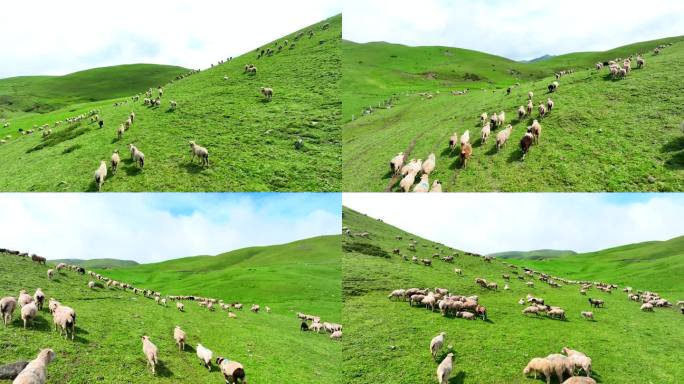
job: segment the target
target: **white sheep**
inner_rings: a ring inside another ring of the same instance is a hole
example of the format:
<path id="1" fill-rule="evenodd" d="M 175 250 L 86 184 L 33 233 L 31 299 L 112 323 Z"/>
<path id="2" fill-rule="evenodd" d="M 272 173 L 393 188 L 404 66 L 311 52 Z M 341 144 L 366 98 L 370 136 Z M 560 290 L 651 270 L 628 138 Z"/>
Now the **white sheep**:
<path id="1" fill-rule="evenodd" d="M 68 338 L 69 330 L 71 330 L 71 338 L 73 342 L 75 335 L 75 327 L 76 315 L 75 311 L 71 308 L 66 306 L 58 305 L 53 312 L 53 322 L 56 329 L 59 328 L 61 337 L 63 331 L 65 334 L 65 339 Z"/>
<path id="2" fill-rule="evenodd" d="M 449 378 L 453 369 L 453 358 L 454 354 L 449 352 L 444 359 L 439 365 L 437 369 L 437 377 L 440 384 L 448 384 Z"/>
<path id="3" fill-rule="evenodd" d="M 550 380 L 553 369 L 553 367 L 550 361 L 544 358 L 533 358 L 527 365 L 523 370 L 523 374 L 526 376 L 533 372 L 535 380 L 538 373 L 542 374 L 545 376 L 547 384 L 550 384 Z"/>
<path id="4" fill-rule="evenodd" d="M 173 111 L 174 110 L 177 108 L 177 102 L 175 101 L 170 101 L 170 107 Z"/>
<path id="5" fill-rule="evenodd" d="M 576 368 L 580 368 L 585 371 L 587 377 L 591 377 L 592 365 L 592 360 L 587 356 L 583 353 L 566 347 L 563 347 L 562 351 L 572 362 Z"/>
<path id="6" fill-rule="evenodd" d="M 539 117 L 542 118 L 545 116 L 546 112 L 547 112 L 546 107 L 542 102 L 539 106 Z"/>
<path id="7" fill-rule="evenodd" d="M 491 131 L 491 127 L 489 123 L 486 123 L 481 130 L 481 143 L 484 144 L 485 144 L 489 136 Z"/>
<path id="8" fill-rule="evenodd" d="M 50 281 L 54 276 L 54 271 L 55 273 L 54 269 L 48 269 L 47 272 L 47 277 Z"/>
<path id="9" fill-rule="evenodd" d="M 23 306 L 32 302 L 33 298 L 25 292 L 27 291 L 25 290 L 20 290 L 20 292 L 18 298 L 18 302 L 19 306 L 23 307 Z"/>
<path id="10" fill-rule="evenodd" d="M 509 124 L 505 129 L 498 133 L 497 132 L 496 141 L 496 146 L 498 152 L 505 144 L 510 136 L 513 127 Z"/>
<path id="11" fill-rule="evenodd" d="M 144 153 L 139 150 L 135 145 L 131 144 L 129 144 L 129 149 L 131 153 L 131 157 L 136 164 L 141 168 L 145 167 L 144 166 L 144 157 L 145 159 Z"/>
<path id="12" fill-rule="evenodd" d="M 205 347 L 201 344 L 197 344 L 196 351 L 196 355 L 209 371 L 211 371 L 211 364 L 213 352 Z"/>
<path id="13" fill-rule="evenodd" d="M 37 288 L 33 296 L 34 301 L 36 304 L 39 310 L 42 310 L 45 299 L 45 295 L 41 288 Z"/>
<path id="14" fill-rule="evenodd" d="M 461 146 L 463 146 L 468 143 L 470 142 L 470 137 L 469 130 L 466 130 L 463 134 L 460 139 Z"/>
<path id="15" fill-rule="evenodd" d="M 410 191 L 411 186 L 414 184 L 416 175 L 417 174 L 415 171 L 411 170 L 411 171 L 407 173 L 405 177 L 400 181 L 400 186 L 403 191 L 406 192 Z"/>
<path id="16" fill-rule="evenodd" d="M 399 174 L 404 164 L 404 156 L 403 152 L 399 152 L 390 162 L 390 169 L 392 174 L 395 175 Z"/>
<path id="17" fill-rule="evenodd" d="M 578 376 L 574 376 L 565 380 L 562 384 L 597 384 L 597 382 L 593 379 L 589 377 Z"/>
<path id="18" fill-rule="evenodd" d="M 101 160 L 99 168 L 96 171 L 94 175 L 96 186 L 97 184 L 98 191 L 101 191 L 101 189 L 107 175 L 107 171 L 106 162 Z"/>
<path id="19" fill-rule="evenodd" d="M 191 147 L 192 157 L 191 162 L 195 160 L 193 159 L 197 156 L 200 161 L 201 165 L 209 167 L 209 154 L 207 149 L 203 147 L 198 145 L 193 141 L 189 141 L 190 149 Z"/>
<path id="20" fill-rule="evenodd" d="M 21 314 L 21 318 L 23 321 L 24 327 L 26 330 L 28 322 L 33 322 L 33 321 L 36 317 L 38 313 L 38 309 L 35 303 L 31 302 L 22 307 L 20 312 Z"/>
<path id="21" fill-rule="evenodd" d="M 650 303 L 645 303 L 639 308 L 643 311 L 653 311 L 654 306 Z"/>
<path id="22" fill-rule="evenodd" d="M 550 98 L 548 98 L 547 101 L 547 108 L 549 112 L 552 110 L 555 104 L 553 100 Z"/>
<path id="23" fill-rule="evenodd" d="M 430 173 L 434 171 L 436 164 L 435 154 L 434 153 L 430 153 L 427 159 L 423 162 L 422 166 L 422 170 L 424 174 L 429 175 Z"/>
<path id="24" fill-rule="evenodd" d="M 158 362 L 158 348 L 150 340 L 149 336 L 142 336 L 142 350 L 146 357 L 147 362 L 147 366 L 150 366 L 152 371 L 153 375 L 156 374 L 155 367 Z"/>
<path id="25" fill-rule="evenodd" d="M 413 192 L 423 193 L 428 192 L 430 187 L 428 178 L 430 177 L 426 174 L 423 174 L 418 184 L 414 187 Z"/>
<path id="26" fill-rule="evenodd" d="M 47 380 L 47 365 L 55 359 L 55 352 L 51 349 L 42 349 L 34 360 L 30 361 L 26 367 L 22 370 L 12 383 L 13 384 L 45 384 Z"/>
<path id="27" fill-rule="evenodd" d="M 518 116 L 518 120 L 522 120 L 525 117 L 526 113 L 526 109 L 522 105 L 518 108 L 517 112 Z"/>
<path id="28" fill-rule="evenodd" d="M 116 150 L 112 154 L 110 162 L 111 164 L 112 174 L 115 174 L 121 161 L 120 157 L 119 152 L 120 151 Z"/>
<path id="29" fill-rule="evenodd" d="M 261 90 L 262 95 L 268 100 L 270 101 L 272 98 L 274 93 L 272 88 L 270 88 L 262 87 Z"/>
<path id="30" fill-rule="evenodd" d="M 225 358 L 221 357 L 217 357 L 216 362 L 219 366 L 226 382 L 226 384 L 246 384 L 244 367 L 239 363 L 235 361 L 231 361 Z"/>
<path id="31" fill-rule="evenodd" d="M 431 340 L 430 345 L 430 351 L 433 358 L 434 359 L 439 351 L 442 347 L 445 341 L 445 337 L 446 333 L 445 332 L 441 332 Z"/>
<path id="32" fill-rule="evenodd" d="M 93 281 L 89 281 L 88 284 L 88 288 L 90 289 L 94 289 L 95 287 L 95 282 Z"/>
<path id="33" fill-rule="evenodd" d="M 117 139 L 120 140 L 122 139 L 124 132 L 125 134 L 126 129 L 122 123 L 117 130 Z"/>
<path id="34" fill-rule="evenodd" d="M 431 187 L 429 192 L 432 193 L 441 193 L 442 191 L 442 185 L 440 181 L 438 180 L 434 180 Z"/>
<path id="35" fill-rule="evenodd" d="M 0 301 L 0 313 L 2 316 L 3 323 L 6 327 L 12 320 L 12 316 L 15 309 L 17 305 L 17 300 L 13 297 L 9 296 L 7 297 L 3 297 Z"/>
<path id="36" fill-rule="evenodd" d="M 339 330 L 332 332 L 332 334 L 330 335 L 330 339 L 335 340 L 340 340 L 342 337 L 342 331 L 340 330 Z"/>
<path id="37" fill-rule="evenodd" d="M 184 304 L 180 302 L 176 302 L 176 307 L 179 311 L 183 312 L 184 310 Z"/>
<path id="38" fill-rule="evenodd" d="M 528 99 L 531 101 L 532 100 L 534 95 L 532 91 L 529 91 L 528 94 Z"/>

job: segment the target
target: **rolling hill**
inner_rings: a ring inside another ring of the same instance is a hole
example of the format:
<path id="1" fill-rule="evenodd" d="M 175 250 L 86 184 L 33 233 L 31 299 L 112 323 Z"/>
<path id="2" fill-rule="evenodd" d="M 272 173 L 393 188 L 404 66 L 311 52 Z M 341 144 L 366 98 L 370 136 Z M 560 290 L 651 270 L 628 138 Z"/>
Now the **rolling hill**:
<path id="1" fill-rule="evenodd" d="M 677 383 L 684 372 L 671 356 L 680 354 L 678 341 L 684 336 L 684 325 L 679 310 L 659 308 L 653 313 L 640 312 L 638 303 L 628 301 L 626 295 L 618 290 L 610 295 L 591 288 L 586 296 L 579 295 L 579 286 L 567 283 L 556 289 L 534 278 L 517 279 L 516 275 L 523 276 L 522 270 L 509 267 L 507 261 L 495 259 L 489 264 L 481 258 L 414 235 L 347 208 L 343 209 L 343 224 L 353 236 L 343 236 L 343 321 L 345 325 L 343 372 L 349 383 L 434 383 L 436 367 L 451 347 L 456 357 L 450 383 L 544 383 L 544 378 L 526 378 L 520 373 L 531 358 L 559 352 L 564 345 L 584 352 L 593 359 L 593 378 L 602 383 Z M 488 321 L 472 321 L 446 316 L 388 298 L 388 294 L 397 288 L 442 287 L 457 295 L 478 295 L 480 303 L 487 307 Z M 563 321 L 520 314 L 523 307 L 516 302 L 528 293 L 545 299 L 547 304 L 560 306 L 566 310 L 567 320 Z M 446 342 L 436 361 L 432 360 L 429 350 L 430 340 L 441 331 L 446 332 Z M 605 308 L 594 309 L 595 321 L 582 320 L 579 311 L 591 311 L 587 297 L 605 299 Z M 633 275 L 629 281 L 635 289 L 653 289 L 660 284 Z M 428 267 L 408 261 L 392 252 L 397 247 L 404 256 L 432 259 L 432 266 Z M 499 291 L 487 290 L 476 285 L 474 279 L 478 277 L 499 283 Z M 684 290 L 670 279 L 670 300 L 681 300 Z M 453 264 L 442 261 L 434 256 L 456 255 Z M 616 276 L 616 271 L 604 270 L 606 280 Z M 412 239 L 416 241 L 415 252 L 407 246 Z M 511 274 L 511 282 L 503 281 L 502 274 Z M 353 234 L 368 232 L 367 239 Z M 462 268 L 463 275 L 455 274 L 454 268 Z M 510 284 L 510 290 L 501 290 L 505 283 Z M 526 286 L 532 280 L 534 287 Z M 600 278 L 598 266 L 595 272 Z"/>
<path id="2" fill-rule="evenodd" d="M 0 191 L 96 191 L 93 174 L 102 160 L 108 162 L 114 150 L 121 151 L 123 164 L 116 176 L 109 172 L 102 191 L 340 191 L 341 158 L 339 81 L 341 76 L 341 14 L 266 44 L 255 49 L 273 49 L 276 53 L 258 58 L 258 52 L 251 52 L 165 85 L 160 107 L 143 106 L 144 92 L 137 102 L 130 97 L 70 105 L 50 113 L 11 118 L 9 127 L 0 128 L 0 137 L 7 142 L 0 144 Z M 192 161 L 189 144 L 191 140 L 208 149 L 210 166 L 205 168 Z M 88 119 L 71 124 L 53 125 L 58 121 L 84 114 L 97 109 L 105 125 L 102 129 Z M 135 144 L 145 155 L 144 171 L 137 168 L 127 153 L 129 142 Z M 116 131 L 133 111 L 136 116 L 133 126 L 118 140 Z M 53 134 L 44 139 L 36 128 L 46 124 L 52 128 Z M 271 87 L 275 94 L 269 102 L 261 93 L 261 87 Z M 250 63 L 258 68 L 257 74 L 246 74 L 244 67 Z M 19 135 L 20 130 L 36 129 L 33 135 Z M 177 102 L 177 109 L 170 108 L 171 101 Z M 148 91 L 141 87 L 136 93 Z"/>
<path id="3" fill-rule="evenodd" d="M 502 259 L 533 259 L 533 260 L 554 258 L 569 255 L 573 255 L 577 253 L 570 250 L 560 250 L 542 249 L 544 250 L 520 251 L 514 251 L 493 253 L 488 255 Z"/>
<path id="4" fill-rule="evenodd" d="M 57 259 L 49 260 L 50 263 L 56 264 L 63 263 L 71 265 L 77 265 L 83 267 L 87 269 L 107 269 L 138 265 L 137 261 L 130 260 L 110 259 L 105 258 L 101 259 L 91 259 L 87 260 L 77 259 Z"/>
<path id="5" fill-rule="evenodd" d="M 215 365 L 211 372 L 198 363 L 194 348 L 199 342 L 214 352 L 214 357 L 223 356 L 243 363 L 249 383 L 274 383 L 290 380 L 300 383 L 341 383 L 341 344 L 330 340 L 327 334 L 301 333 L 296 315 L 298 311 L 320 315 L 324 321 L 339 322 L 341 318 L 340 286 L 339 235 L 303 240 L 288 244 L 236 251 L 215 257 L 194 257 L 154 264 L 102 271 L 105 275 L 120 278 L 131 276 L 139 287 L 160 290 L 165 295 L 177 293 L 209 296 L 229 302 L 240 301 L 248 308 L 237 312 L 233 320 L 221 309 L 211 312 L 190 301 L 185 301 L 185 312 L 178 312 L 172 300 L 167 308 L 156 304 L 154 300 L 119 289 L 107 288 L 102 284 L 91 291 L 87 287 L 90 276 L 64 270 L 49 282 L 46 277 L 46 267 L 16 256 L 0 253 L 0 289 L 4 296 L 17 295 L 20 289 L 34 290 L 40 286 L 48 297 L 54 297 L 77 311 L 76 341 L 66 341 L 53 330 L 52 319 L 46 308 L 40 312 L 35 328 L 24 330 L 17 311 L 12 323 L 0 333 L 0 361 L 7 362 L 33 358 L 40 348 L 52 347 L 58 357 L 49 367 L 49 383 L 223 383 L 223 377 Z M 147 368 L 139 337 L 148 334 L 159 349 L 160 366 L 155 377 Z M 186 350 L 179 353 L 172 336 L 175 325 L 180 325 L 188 335 Z M 254 314 L 248 310 L 252 303 L 260 303 L 262 311 Z M 152 271 L 145 280 L 144 268 Z M 270 314 L 264 311 L 265 306 L 272 308 Z"/>
<path id="6" fill-rule="evenodd" d="M 682 115 L 677 108 L 684 100 L 678 90 L 684 61 L 684 45 L 682 36 L 629 45 L 604 52 L 586 52 L 561 55 L 533 63 L 521 63 L 478 52 L 439 47 L 406 47 L 383 43 L 361 44 L 345 43 L 343 73 L 344 126 L 343 131 L 343 187 L 345 191 L 389 191 L 398 189 L 398 180 L 390 175 L 388 163 L 400 151 L 408 158 L 425 159 L 431 152 L 436 154 L 436 168 L 429 180 L 439 179 L 446 191 L 679 191 L 684 189 L 684 141 L 681 130 Z M 508 144 L 498 153 L 495 146 L 496 129 L 484 145 L 480 139 L 480 114 L 503 111 L 514 128 Z M 643 69 L 634 69 L 624 80 L 612 80 L 607 68 L 597 73 L 594 63 L 628 55 L 644 51 L 646 63 Z M 540 144 L 532 147 L 525 160 L 521 161 L 520 140 L 533 119 L 538 119 L 537 106 L 551 96 L 555 102 L 554 109 L 540 121 L 543 128 Z M 467 168 L 463 170 L 457 151 L 449 151 L 448 138 L 456 131 L 460 137 L 466 130 L 470 131 L 473 154 Z M 527 103 L 528 90 L 535 92 L 533 114 L 518 121 L 516 110 Z M 555 80 L 554 72 L 570 69 L 575 71 L 558 79 L 560 86 L 557 92 L 548 95 L 547 86 Z M 658 44 L 671 44 L 655 57 L 651 52 Z M 371 115 L 361 115 L 361 109 L 373 106 Z M 451 91 L 469 89 L 466 94 L 452 96 Z M 385 102 L 394 96 L 389 109 Z M 422 97 L 421 93 L 429 93 L 432 97 Z"/>
<path id="7" fill-rule="evenodd" d="M 47 113 L 73 104 L 111 99 L 135 94 L 145 89 L 167 83 L 177 76 L 187 73 L 189 69 L 168 65 L 142 64 L 131 64 L 91 69 L 77 72 L 62 76 L 25 76 L 0 79 L 0 118 L 17 117 L 24 113 Z"/>

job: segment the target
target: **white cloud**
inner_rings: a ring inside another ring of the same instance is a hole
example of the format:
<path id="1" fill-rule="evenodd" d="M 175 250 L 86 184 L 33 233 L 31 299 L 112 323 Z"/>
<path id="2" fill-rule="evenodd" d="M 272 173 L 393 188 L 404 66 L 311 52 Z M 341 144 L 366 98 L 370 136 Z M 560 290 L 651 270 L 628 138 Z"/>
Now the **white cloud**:
<path id="1" fill-rule="evenodd" d="M 545 54 L 560 54 L 581 51 L 605 50 L 636 42 L 671 36 L 684 35 L 684 2 L 677 0 L 651 0 L 647 3 L 627 2 L 618 3 L 589 0 L 580 0 L 569 3 L 557 3 L 534 0 L 494 0 L 484 1 L 462 0 L 424 0 L 419 2 L 411 0 L 345 0 L 344 5 L 343 35 L 345 39 L 359 42 L 384 41 L 409 45 L 440 45 L 478 50 L 518 60 L 535 58 Z"/>
<path id="2" fill-rule="evenodd" d="M 41 1 L 34 1 L 3 2 L 0 29 L 0 44 L 3 48 L 3 58 L 0 64 L 0 77 L 23 75 L 58 75 L 95 67 L 129 63 L 151 63 L 180 65 L 190 68 L 205 68 L 221 59 L 251 51 L 260 45 L 341 12 L 338 0 L 296 0 L 290 1 L 262 0 L 240 1 L 183 0 L 149 1 L 123 0 L 95 3 L 85 0 Z"/>
<path id="3" fill-rule="evenodd" d="M 108 194 L 101 195 L 80 194 L 1 194 L 0 209 L 4 217 L 0 224 L 0 247 L 21 250 L 46 256 L 50 259 L 65 258 L 91 259 L 96 258 L 111 258 L 135 260 L 139 262 L 154 262 L 173 258 L 205 254 L 212 255 L 249 246 L 277 244 L 321 235 L 336 234 L 340 232 L 341 223 L 339 194 L 318 195 L 314 194 Z"/>
<path id="4" fill-rule="evenodd" d="M 343 204 L 369 216 L 382 219 L 387 223 L 430 240 L 443 243 L 456 248 L 485 254 L 503 251 L 545 249 L 567 249 L 583 252 L 593 251 L 636 242 L 655 240 L 664 240 L 683 235 L 684 231 L 681 221 L 684 216 L 684 194 L 651 194 L 645 195 L 623 194 L 495 194 L 483 193 L 471 194 L 453 193 L 437 195 L 433 194 L 368 194 L 344 193 Z"/>

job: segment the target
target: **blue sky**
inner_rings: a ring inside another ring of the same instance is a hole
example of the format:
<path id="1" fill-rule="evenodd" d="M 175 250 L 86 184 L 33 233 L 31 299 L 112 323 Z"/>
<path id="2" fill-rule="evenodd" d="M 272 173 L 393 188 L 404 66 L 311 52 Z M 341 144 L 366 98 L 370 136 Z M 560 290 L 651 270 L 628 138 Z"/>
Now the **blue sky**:
<path id="1" fill-rule="evenodd" d="M 116 194 L 0 194 L 0 212 L 11 220 L 0 220 L 0 246 L 40 254 L 52 259 L 61 258 L 114 258 L 150 262 L 202 254 L 212 255 L 250 246 L 278 244 L 322 235 L 339 234 L 341 230 L 341 194 L 327 193 L 182 193 L 120 193 Z"/>
<path id="2" fill-rule="evenodd" d="M 631 43 L 665 37 L 684 35 L 684 2 L 677 0 L 650 0 L 646 2 L 627 1 L 619 2 L 584 0 L 575 0 L 570 2 L 529 0 L 484 1 L 466 0 L 372 0 L 345 0 L 344 4 L 343 35 L 345 39 L 359 42 L 384 41 L 415 46 L 426 45 L 439 45 L 477 50 L 519 60 L 532 59 L 547 54 L 555 55 L 572 52 L 606 50 Z"/>
<path id="3" fill-rule="evenodd" d="M 684 235 L 684 194 L 680 193 L 498 193 L 451 193 L 439 195 L 407 194 L 343 194 L 344 205 L 431 240 L 444 243 L 457 248 L 487 254 L 501 251 L 547 249 L 568 249 L 580 252 L 588 252 L 641 241 L 664 240 Z M 397 207 L 411 207 L 411 209 L 397 209 Z"/>
<path id="4" fill-rule="evenodd" d="M 206 68 L 219 60 L 248 52 L 263 44 L 341 12 L 341 0 L 293 0 L 287 1 L 265 0 L 236 1 L 188 0 L 143 1 L 129 0 L 105 1 L 69 0 L 58 1 L 34 0 L 2 2 L 2 21 L 0 25 L 0 44 L 3 48 L 3 57 L 0 63 L 0 78 L 22 75 L 61 75 L 90 68 L 120 64 L 141 63 L 174 64 L 190 68 Z"/>

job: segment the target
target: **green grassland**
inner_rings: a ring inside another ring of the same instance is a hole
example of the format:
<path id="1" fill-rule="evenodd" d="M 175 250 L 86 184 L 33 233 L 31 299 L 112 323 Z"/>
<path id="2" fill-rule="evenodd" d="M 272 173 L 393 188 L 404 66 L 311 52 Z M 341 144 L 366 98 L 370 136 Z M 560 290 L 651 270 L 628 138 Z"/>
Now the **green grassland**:
<path id="1" fill-rule="evenodd" d="M 641 312 L 638 304 L 627 300 L 626 295 L 618 290 L 610 294 L 591 289 L 586 296 L 580 296 L 578 285 L 566 285 L 561 288 L 553 288 L 535 279 L 535 288 L 529 288 L 513 274 L 511 269 L 498 260 L 487 264 L 480 258 L 419 237 L 349 209 L 343 209 L 343 223 L 352 233 L 369 232 L 369 239 L 344 236 L 343 242 L 343 289 L 345 336 L 343 343 L 343 372 L 349 383 L 435 383 L 438 361 L 432 361 L 429 350 L 429 341 L 441 331 L 447 332 L 447 344 L 452 345 L 456 363 L 449 383 L 544 383 L 543 379 L 525 378 L 521 371 L 532 357 L 542 357 L 559 352 L 564 345 L 584 352 L 593 359 L 593 376 L 598 382 L 609 384 L 678 383 L 684 372 L 676 357 L 681 355 L 680 341 L 684 335 L 683 316 L 676 309 L 657 309 L 652 313 Z M 405 302 L 388 300 L 387 295 L 394 289 L 413 287 L 443 287 L 458 295 L 477 295 L 488 311 L 488 321 L 443 317 L 424 308 L 411 307 Z M 567 321 L 552 320 L 545 317 L 524 316 L 517 301 L 528 293 L 545 299 L 548 304 L 562 306 L 567 312 Z M 670 280 L 661 284 L 649 279 L 647 270 L 642 270 L 644 278 L 635 273 L 626 280 L 636 289 L 662 289 L 670 300 L 682 299 L 684 288 Z M 605 308 L 594 309 L 595 322 L 580 318 L 580 311 L 590 311 L 588 296 L 606 300 Z M 391 252 L 398 247 L 405 256 L 433 259 L 433 267 L 412 264 Z M 485 290 L 473 283 L 476 276 L 499 283 L 499 291 Z M 459 254 L 452 264 L 430 257 L 436 253 L 442 255 Z M 511 274 L 510 291 L 503 291 L 503 273 Z M 411 238 L 417 241 L 416 252 L 409 251 L 408 244 Z M 605 270 L 605 279 L 616 277 L 618 272 Z M 446 346 L 438 356 L 439 362 L 447 354 Z M 568 278 L 574 278 L 574 270 L 566 268 Z M 462 268 L 463 276 L 455 274 L 453 268 Z M 593 276 L 603 277 L 598 266 Z M 681 247 L 670 249 L 681 255 Z M 670 260 L 681 265 L 673 256 Z"/>
<path id="2" fill-rule="evenodd" d="M 172 301 L 167 309 L 140 295 L 100 286 L 92 291 L 86 287 L 89 277 L 63 271 L 52 281 L 46 280 L 46 267 L 16 256 L 0 254 L 0 289 L 4 295 L 16 296 L 22 287 L 31 291 L 40 286 L 48 297 L 54 297 L 77 311 L 76 341 L 66 341 L 52 330 L 52 319 L 46 308 L 40 313 L 34 329 L 23 330 L 17 311 L 11 325 L 1 331 L 0 361 L 7 362 L 33 358 L 40 348 L 51 347 L 58 357 L 49 367 L 49 383 L 217 383 L 225 381 L 216 366 L 209 372 L 199 364 L 194 348 L 199 342 L 218 355 L 239 361 L 244 365 L 249 383 L 273 383 L 290 381 L 300 383 L 341 383 L 341 343 L 330 340 L 326 334 L 300 333 L 296 311 L 318 314 L 326 321 L 339 322 L 341 318 L 340 285 L 339 236 L 325 236 L 281 245 L 240 250 L 217 256 L 179 259 L 162 263 L 101 271 L 120 280 L 129 277 L 141 287 L 159 290 L 164 294 L 204 295 L 231 302 L 240 301 L 248 307 L 231 320 L 223 310 L 210 311 L 186 300 L 184 313 L 179 312 Z M 142 334 L 149 335 L 159 349 L 160 366 L 155 377 L 147 368 L 140 341 Z M 173 328 L 179 324 L 189 336 L 186 351 L 180 353 L 174 344 Z M 262 312 L 255 314 L 248 309 L 252 303 L 261 304 Z M 264 306 L 270 306 L 271 313 L 263 312 Z"/>
<path id="3" fill-rule="evenodd" d="M 92 259 L 88 260 L 74 259 L 54 259 L 49 261 L 54 264 L 64 263 L 70 265 L 77 265 L 91 270 L 96 269 L 107 269 L 138 265 L 138 263 L 132 260 L 106 259 Z"/>
<path id="4" fill-rule="evenodd" d="M 76 104 L 45 114 L 33 114 L 11 120 L 9 128 L 0 128 L 0 137 L 12 136 L 5 144 L 0 144 L 0 191 L 96 191 L 93 175 L 101 160 L 109 161 L 113 150 L 121 151 L 123 163 L 116 175 L 109 173 L 102 191 L 339 191 L 341 159 L 339 82 L 341 75 L 341 14 L 301 30 L 314 32 L 295 41 L 298 31 L 257 48 L 274 48 L 277 53 L 257 59 L 257 52 L 249 52 L 232 60 L 166 85 L 161 106 L 152 108 L 126 98 Z M 30 129 L 88 112 L 98 108 L 105 125 L 102 129 L 87 121 L 53 127 L 53 135 L 43 139 L 39 132 L 24 136 L 18 134 L 19 129 Z M 206 168 L 191 162 L 190 139 L 208 149 L 210 166 Z M 127 152 L 128 143 L 134 143 L 145 155 L 145 170 L 137 169 Z M 136 114 L 135 122 L 121 140 L 117 140 L 116 130 L 132 111 Z M 260 93 L 260 87 L 273 87 L 275 97 L 269 102 Z M 256 75 L 244 74 L 244 66 L 250 62 L 259 69 Z M 291 43 L 278 52 L 276 47 L 285 40 Z M 171 99 L 179 104 L 175 111 L 169 107 Z M 303 146 L 296 150 L 295 141 L 303 140 Z M 148 90 L 141 86 L 136 93 Z"/>
<path id="5" fill-rule="evenodd" d="M 568 250 L 557 250 L 543 249 L 545 250 L 521 251 L 514 251 L 494 253 L 489 255 L 497 258 L 504 259 L 534 259 L 532 260 L 541 259 L 546 259 L 576 254 L 574 251 Z"/>
<path id="6" fill-rule="evenodd" d="M 188 69 L 176 66 L 148 64 L 131 64 L 91 69 L 77 72 L 62 76 L 24 76 L 0 79 L 0 118 L 14 118 L 29 113 L 46 113 L 75 104 L 124 97 L 138 93 L 143 90 L 163 84 L 179 75 L 187 73 Z"/>
<path id="7" fill-rule="evenodd" d="M 681 130 L 682 114 L 679 106 L 684 102 L 680 75 L 684 70 L 684 45 L 678 37 L 636 44 L 604 52 L 578 53 L 559 56 L 532 63 L 521 63 L 477 52 L 440 47 L 407 47 L 381 43 L 344 45 L 343 84 L 344 119 L 343 134 L 343 187 L 345 191 L 381 191 L 398 189 L 398 182 L 390 177 L 388 162 L 402 150 L 409 158 L 425 159 L 431 153 L 435 153 L 437 167 L 429 180 L 440 179 L 446 191 L 678 191 L 684 189 L 684 141 Z M 495 151 L 495 130 L 486 144 L 481 144 L 479 114 L 503 111 L 513 128 L 509 143 L 499 152 Z M 623 80 L 612 80 L 605 69 L 599 73 L 592 67 L 595 62 L 635 53 L 645 52 L 646 66 L 642 69 L 635 69 Z M 533 120 L 538 118 L 537 107 L 550 96 L 555 102 L 555 108 L 542 121 L 541 143 L 532 147 L 523 163 L 518 143 Z M 463 170 L 457 151 L 449 152 L 448 139 L 455 131 L 460 136 L 469 129 L 474 152 L 467 168 Z M 517 121 L 516 109 L 521 105 L 526 105 L 528 91 L 535 92 L 533 116 Z M 560 87 L 556 93 L 548 95 L 547 86 L 555 80 L 554 71 L 573 68 L 575 72 L 559 79 Z M 393 96 L 398 95 L 391 109 L 378 108 L 378 103 Z M 651 51 L 656 45 L 673 42 L 672 46 L 653 57 Z M 358 117 L 362 107 L 375 107 L 371 115 Z M 454 96 L 448 91 L 470 88 L 467 94 Z M 430 99 L 420 97 L 419 92 L 431 92 L 434 97 Z M 434 79 L 428 79 L 425 73 L 435 73 Z M 510 85 L 513 89 L 509 96 L 505 91 Z"/>

